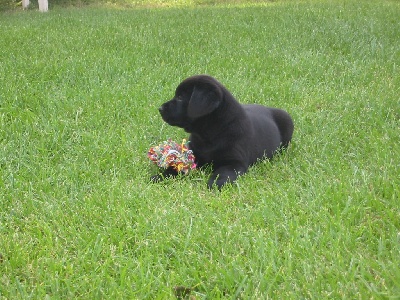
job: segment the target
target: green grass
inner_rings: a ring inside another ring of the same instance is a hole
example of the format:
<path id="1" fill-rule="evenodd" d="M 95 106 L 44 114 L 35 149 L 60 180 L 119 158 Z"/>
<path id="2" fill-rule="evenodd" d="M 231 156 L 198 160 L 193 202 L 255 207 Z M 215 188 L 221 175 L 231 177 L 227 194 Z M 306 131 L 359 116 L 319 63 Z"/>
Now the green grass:
<path id="1" fill-rule="evenodd" d="M 0 13 L 0 299 L 174 299 L 174 286 L 191 287 L 195 299 L 400 299 L 400 42 L 400 4 L 396 1 L 337 1 L 279 2 L 255 5 L 141 9 L 55 8 L 44 14 L 36 11 Z M 271 162 L 260 162 L 235 184 L 219 192 L 206 190 L 208 171 L 197 171 L 186 177 L 151 185 L 147 179 L 156 171 L 145 156 L 148 148 L 169 137 L 178 140 L 187 136 L 182 130 L 165 125 L 158 114 L 157 107 L 173 95 L 175 87 L 187 76 L 206 72 L 223 82 L 241 102 L 263 104 L 287 109 L 294 118 L 295 131 L 291 148 Z"/>

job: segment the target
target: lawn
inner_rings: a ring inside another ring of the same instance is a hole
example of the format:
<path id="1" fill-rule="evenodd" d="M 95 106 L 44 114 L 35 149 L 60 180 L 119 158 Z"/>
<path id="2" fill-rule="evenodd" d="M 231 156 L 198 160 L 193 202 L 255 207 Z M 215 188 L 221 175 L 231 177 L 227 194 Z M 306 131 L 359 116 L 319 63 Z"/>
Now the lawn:
<path id="1" fill-rule="evenodd" d="M 326 1 L 310 0 L 227 5 L 188 5 L 132 8 L 116 7 L 51 7 L 47 14 L 36 10 L 0 12 L 0 299 L 173 299 L 187 291 L 193 299 L 400 299 L 400 2 L 392 0 L 348 1 Z M 161 103 L 171 98 L 178 83 L 188 76 L 203 73 L 216 77 L 243 103 L 258 103 L 285 109 L 292 115 L 295 125 L 293 140 L 288 150 L 273 160 L 260 162 L 234 184 L 219 191 L 206 189 L 209 170 L 194 171 L 187 176 L 155 184 L 148 181 L 157 170 L 146 157 L 147 149 L 170 137 L 178 141 L 186 137 L 184 130 L 164 124 L 157 110 Z"/>

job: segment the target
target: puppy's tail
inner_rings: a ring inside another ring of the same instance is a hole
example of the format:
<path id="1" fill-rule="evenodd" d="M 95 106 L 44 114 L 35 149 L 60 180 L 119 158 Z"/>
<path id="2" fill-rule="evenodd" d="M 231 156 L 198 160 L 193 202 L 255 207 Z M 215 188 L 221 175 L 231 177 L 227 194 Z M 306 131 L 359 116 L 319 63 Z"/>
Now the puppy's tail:
<path id="1" fill-rule="evenodd" d="M 291 117 L 286 111 L 279 109 L 273 109 L 273 117 L 277 125 L 280 132 L 281 138 L 281 149 L 287 148 L 292 138 L 293 133 L 294 129 L 294 125 L 293 121 Z"/>

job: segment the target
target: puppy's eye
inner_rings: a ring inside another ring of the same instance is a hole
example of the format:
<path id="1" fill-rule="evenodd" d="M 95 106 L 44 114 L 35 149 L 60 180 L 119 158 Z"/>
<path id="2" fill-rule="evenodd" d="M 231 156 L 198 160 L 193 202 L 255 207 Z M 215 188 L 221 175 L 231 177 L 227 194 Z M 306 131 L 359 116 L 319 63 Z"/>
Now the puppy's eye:
<path id="1" fill-rule="evenodd" d="M 183 101 L 182 97 L 180 96 L 179 96 L 175 99 L 179 102 Z"/>

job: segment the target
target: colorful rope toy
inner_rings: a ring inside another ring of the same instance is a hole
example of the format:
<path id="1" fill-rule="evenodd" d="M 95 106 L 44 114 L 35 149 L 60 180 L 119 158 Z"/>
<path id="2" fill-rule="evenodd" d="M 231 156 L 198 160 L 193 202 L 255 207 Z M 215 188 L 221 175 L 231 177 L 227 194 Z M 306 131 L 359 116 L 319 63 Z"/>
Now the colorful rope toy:
<path id="1" fill-rule="evenodd" d="M 158 167 L 163 168 L 167 168 L 172 167 L 179 172 L 188 173 L 190 169 L 195 169 L 196 167 L 195 158 L 191 150 L 188 149 L 188 143 L 184 138 L 181 145 L 169 139 L 168 140 L 157 146 L 150 148 L 148 152 L 148 158 L 155 163 Z"/>

